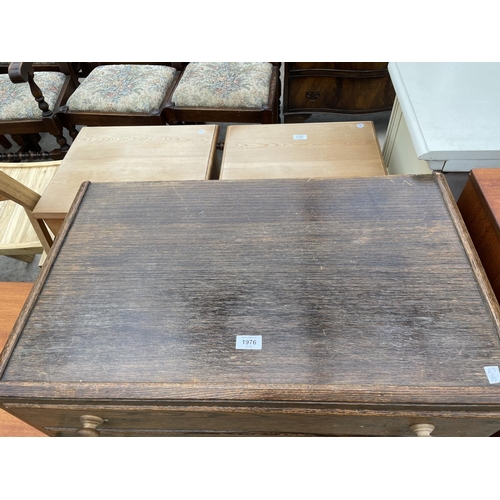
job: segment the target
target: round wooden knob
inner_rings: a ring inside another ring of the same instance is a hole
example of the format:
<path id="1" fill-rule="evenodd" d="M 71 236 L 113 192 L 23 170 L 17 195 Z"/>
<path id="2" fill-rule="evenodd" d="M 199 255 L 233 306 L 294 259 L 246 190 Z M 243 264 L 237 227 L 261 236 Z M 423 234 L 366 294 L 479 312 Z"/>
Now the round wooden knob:
<path id="1" fill-rule="evenodd" d="M 76 431 L 76 435 L 80 437 L 99 437 L 100 435 L 99 431 L 96 430 L 96 428 L 104 423 L 103 419 L 99 417 L 90 415 L 84 415 L 80 417 L 80 421 L 82 424 L 84 426 Z"/>
<path id="2" fill-rule="evenodd" d="M 430 424 L 428 424 L 422 423 L 424 424 L 417 424 L 410 426 L 410 429 L 419 437 L 432 437 L 431 434 L 434 429 L 435 429 L 434 425 Z"/>

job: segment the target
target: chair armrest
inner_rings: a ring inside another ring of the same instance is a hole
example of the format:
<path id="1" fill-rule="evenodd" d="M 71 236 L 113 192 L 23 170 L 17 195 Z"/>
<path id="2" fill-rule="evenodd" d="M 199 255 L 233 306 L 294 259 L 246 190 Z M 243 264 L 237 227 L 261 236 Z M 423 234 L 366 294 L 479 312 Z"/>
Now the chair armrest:
<path id="1" fill-rule="evenodd" d="M 31 74 L 33 74 L 33 62 L 11 62 L 8 69 L 9 79 L 14 83 L 19 83 L 28 82 L 29 76 Z"/>

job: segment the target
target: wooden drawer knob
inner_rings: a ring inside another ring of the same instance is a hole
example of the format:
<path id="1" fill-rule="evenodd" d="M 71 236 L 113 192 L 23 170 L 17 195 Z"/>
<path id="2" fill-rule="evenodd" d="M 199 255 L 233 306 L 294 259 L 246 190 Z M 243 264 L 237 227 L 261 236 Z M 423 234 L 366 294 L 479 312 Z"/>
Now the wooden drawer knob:
<path id="1" fill-rule="evenodd" d="M 426 424 L 424 423 L 422 424 L 417 424 L 410 426 L 410 428 L 417 436 L 422 437 L 432 437 L 431 434 L 434 429 L 435 429 L 434 425 L 430 424 Z"/>
<path id="2" fill-rule="evenodd" d="M 100 425 L 104 423 L 103 419 L 99 417 L 90 415 L 84 415 L 80 417 L 80 421 L 82 424 L 84 426 L 76 431 L 76 435 L 80 437 L 100 437 L 100 433 L 95 429 Z"/>

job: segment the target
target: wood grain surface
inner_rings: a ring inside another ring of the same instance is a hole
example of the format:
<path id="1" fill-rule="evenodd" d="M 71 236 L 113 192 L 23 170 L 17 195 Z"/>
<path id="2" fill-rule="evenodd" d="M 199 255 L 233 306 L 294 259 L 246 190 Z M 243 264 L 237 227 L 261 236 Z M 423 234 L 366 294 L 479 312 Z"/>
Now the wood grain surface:
<path id="1" fill-rule="evenodd" d="M 9 199 L 2 202 L 0 197 L 0 255 L 34 255 L 43 251 L 43 247 L 23 207 Z M 0 170 L 37 193 L 42 194 L 58 169 L 60 161 L 51 162 L 5 163 L 0 163 Z"/>
<path id="2" fill-rule="evenodd" d="M 111 399 L 173 396 L 193 399 L 258 396 L 260 400 L 344 401 L 468 404 L 474 401 L 498 410 L 500 387 L 489 384 L 483 367 L 500 364 L 500 343 L 497 326 L 485 297 L 485 286 L 472 269 L 469 254 L 450 215 L 451 208 L 432 176 L 390 176 L 377 178 L 304 180 L 91 184 L 46 278 L 1 380 L 0 392 L 12 394 L 23 385 L 28 395 L 30 385 L 45 394 Z M 263 338 L 262 351 L 235 350 L 236 335 L 257 335 Z"/>
<path id="3" fill-rule="evenodd" d="M 177 127 L 153 126 L 86 127 L 81 130 L 62 163 L 57 174 L 44 192 L 33 213 L 36 218 L 53 219 L 61 221 L 66 215 L 82 182 L 89 180 L 96 182 L 121 182 L 187 180 L 200 180 L 209 179 L 216 160 L 216 145 L 219 126 L 215 125 Z M 59 226 L 51 225 L 57 231 Z"/>
<path id="4" fill-rule="evenodd" d="M 10 333 L 26 299 L 32 287 L 33 283 L 4 282 L 0 282 L 0 351 L 1 351 Z M 43 436 L 44 434 L 22 421 L 1 409 L 0 410 L 0 437 L 30 437 Z"/>
<path id="5" fill-rule="evenodd" d="M 284 89 L 284 107 L 285 121 L 294 117 L 289 113 L 306 111 L 313 112 L 326 112 L 349 113 L 374 112 L 391 109 L 395 96 L 395 92 L 387 68 L 387 63 L 380 62 L 292 62 L 285 64 Z"/>
<path id="6" fill-rule="evenodd" d="M 267 125 L 234 125 L 227 128 L 221 166 L 221 179 L 260 179 L 330 177 L 364 177 L 386 175 L 373 122 L 353 122 L 338 123 L 277 124 Z"/>
<path id="7" fill-rule="evenodd" d="M 496 169 L 472 169 L 465 187 L 457 203 L 476 249 L 498 300 L 500 300 L 500 172 Z"/>

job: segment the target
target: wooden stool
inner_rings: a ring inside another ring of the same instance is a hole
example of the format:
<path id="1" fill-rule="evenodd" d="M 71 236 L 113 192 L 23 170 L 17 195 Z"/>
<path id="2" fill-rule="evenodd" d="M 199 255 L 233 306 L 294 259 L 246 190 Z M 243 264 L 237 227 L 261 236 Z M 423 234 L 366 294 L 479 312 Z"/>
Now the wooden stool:
<path id="1" fill-rule="evenodd" d="M 95 126 L 129 126 L 160 125 L 165 124 L 162 111 L 170 96 L 173 86 L 180 74 L 170 63 L 140 64 L 130 63 L 107 64 L 100 63 L 97 67 L 93 68 L 78 88 L 68 99 L 65 106 L 58 107 L 58 116 L 63 124 L 67 127 L 72 138 L 76 138 L 78 134 L 76 126 L 80 125 Z"/>
<path id="2" fill-rule="evenodd" d="M 166 121 L 171 124 L 195 122 L 276 123 L 280 122 L 279 100 L 281 88 L 279 70 L 281 63 L 257 62 L 190 62 L 184 69 L 163 112 Z"/>
<path id="3" fill-rule="evenodd" d="M 331 123 L 249 125 L 228 126 L 227 130 L 221 166 L 221 179 L 267 179 L 286 178 L 379 176 L 387 174 L 383 165 L 379 145 L 372 122 L 337 122 Z"/>
<path id="4" fill-rule="evenodd" d="M 33 283 L 4 282 L 0 282 L 0 352 L 4 346 L 25 301 L 32 287 Z M 0 410 L 0 437 L 34 437 L 45 436 L 44 434 L 1 409 Z"/>
<path id="5" fill-rule="evenodd" d="M 43 219 L 56 235 L 83 181 L 89 180 L 93 182 L 175 181 L 180 180 L 204 180 L 212 178 L 212 170 L 218 172 L 216 145 L 219 125 L 197 125 L 195 126 L 172 126 L 86 127 L 82 129 L 72 145 L 70 150 L 33 211 L 33 216 L 37 219 Z"/>

